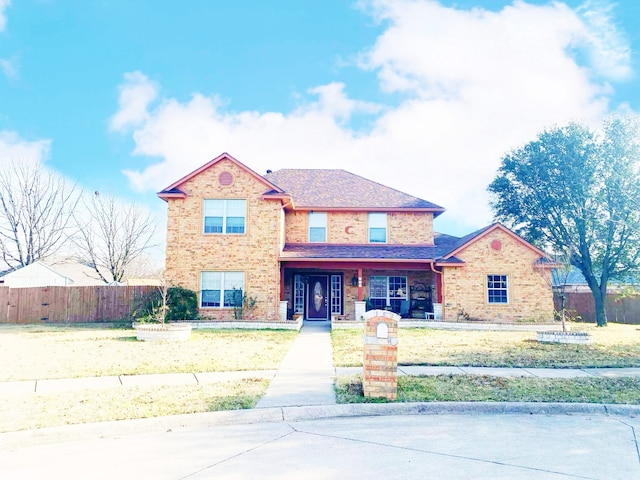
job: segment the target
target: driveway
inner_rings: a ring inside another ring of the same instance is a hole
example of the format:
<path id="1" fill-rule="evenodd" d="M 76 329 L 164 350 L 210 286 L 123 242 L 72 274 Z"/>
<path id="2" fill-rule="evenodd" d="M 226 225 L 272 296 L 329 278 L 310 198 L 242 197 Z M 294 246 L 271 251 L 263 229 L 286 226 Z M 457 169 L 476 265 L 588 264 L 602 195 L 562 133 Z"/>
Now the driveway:
<path id="1" fill-rule="evenodd" d="M 593 415 L 495 414 L 465 414 L 361 416 L 298 421 L 277 421 L 221 426 L 209 426 L 204 415 L 200 425 L 159 429 L 145 433 L 119 433 L 115 431 L 101 438 L 77 439 L 31 446 L 25 445 L 0 450 L 0 479 L 60 478 L 71 479 L 102 479 L 125 478 L 148 479 L 316 479 L 380 478 L 425 479 L 579 479 L 626 480 L 640 477 L 640 463 L 636 433 L 640 431 L 640 418 L 600 414 Z M 123 428 L 122 432 L 136 431 L 135 427 Z"/>

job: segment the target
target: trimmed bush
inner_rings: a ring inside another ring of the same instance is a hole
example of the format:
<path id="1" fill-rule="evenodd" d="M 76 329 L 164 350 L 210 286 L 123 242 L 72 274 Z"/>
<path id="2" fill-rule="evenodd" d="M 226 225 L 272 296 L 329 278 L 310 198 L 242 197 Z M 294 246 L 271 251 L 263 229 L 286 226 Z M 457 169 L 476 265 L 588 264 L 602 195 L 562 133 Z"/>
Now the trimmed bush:
<path id="1" fill-rule="evenodd" d="M 197 294 L 193 291 L 179 286 L 167 288 L 166 297 L 166 311 L 163 321 L 192 320 L 198 319 L 197 304 Z M 163 293 L 161 289 L 156 289 L 137 299 L 132 314 L 133 318 L 140 323 L 154 323 L 162 321 Z"/>

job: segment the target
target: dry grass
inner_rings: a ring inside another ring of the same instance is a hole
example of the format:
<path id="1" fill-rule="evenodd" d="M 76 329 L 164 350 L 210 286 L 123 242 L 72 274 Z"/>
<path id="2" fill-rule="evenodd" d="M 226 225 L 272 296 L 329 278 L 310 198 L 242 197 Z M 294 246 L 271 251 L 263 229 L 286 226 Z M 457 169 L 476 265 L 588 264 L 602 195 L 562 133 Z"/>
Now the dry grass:
<path id="1" fill-rule="evenodd" d="M 266 370 L 277 369 L 298 333 L 290 331 L 242 331 L 194 330 L 188 342 L 137 342 L 134 330 L 110 328 L 92 325 L 83 327 L 47 326 L 0 326 L 0 381 L 10 381 L 114 375 L 188 372 Z M 19 394 L 6 396 L 0 404 L 0 432 L 20 430 L 68 424 L 150 417 L 177 414 L 246 408 L 252 408 L 266 390 L 269 381 L 258 379 L 246 379 L 238 381 L 192 386 L 122 387 L 51 394 Z"/>
<path id="2" fill-rule="evenodd" d="M 398 402 L 466 401 L 535 402 L 569 402 L 623 404 L 640 404 L 640 378 L 598 378 L 584 377 L 568 379 L 533 378 L 518 377 L 512 378 L 472 375 L 439 375 L 430 377 L 408 376 L 398 378 Z M 358 377 L 339 377 L 335 383 L 338 403 L 386 402 L 384 400 L 363 397 L 362 379 Z"/>
<path id="3" fill-rule="evenodd" d="M 585 330 L 591 333 L 593 339 L 591 346 L 537 343 L 535 332 L 474 331 L 418 329 L 403 329 L 399 330 L 398 360 L 401 365 L 433 365 L 513 367 L 551 367 L 555 368 L 584 367 L 640 367 L 640 333 L 634 325 L 611 324 L 603 328 L 582 324 L 572 324 L 574 331 Z M 335 366 L 362 366 L 362 332 L 358 330 L 337 330 L 332 333 L 334 361 Z"/>
<path id="4" fill-rule="evenodd" d="M 46 394 L 27 394 L 6 396 L 0 404 L 0 432 L 5 432 L 81 423 L 153 417 L 169 415 L 224 410 L 252 408 L 266 390 L 269 381 L 260 379 L 248 379 L 242 381 L 192 386 L 131 387 Z"/>
<path id="5" fill-rule="evenodd" d="M 269 330 L 244 331 L 194 330 L 188 342 L 137 342 L 134 330 L 109 328 L 92 326 L 83 328 L 59 326 L 0 326 L 0 381 L 7 381 L 135 374 L 222 371 L 236 371 L 277 369 L 298 332 Z"/>

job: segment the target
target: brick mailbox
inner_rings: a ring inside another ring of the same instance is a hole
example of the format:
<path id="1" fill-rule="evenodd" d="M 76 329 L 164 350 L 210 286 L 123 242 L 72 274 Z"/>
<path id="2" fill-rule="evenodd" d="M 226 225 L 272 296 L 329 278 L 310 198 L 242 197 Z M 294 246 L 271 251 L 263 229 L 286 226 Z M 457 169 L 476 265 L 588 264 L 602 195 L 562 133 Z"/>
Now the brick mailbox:
<path id="1" fill-rule="evenodd" d="M 364 314 L 365 324 L 364 341 L 363 378 L 364 397 L 383 398 L 390 400 L 395 400 L 397 396 L 397 364 L 398 322 L 400 316 L 392 312 L 381 310 L 372 310 Z"/>

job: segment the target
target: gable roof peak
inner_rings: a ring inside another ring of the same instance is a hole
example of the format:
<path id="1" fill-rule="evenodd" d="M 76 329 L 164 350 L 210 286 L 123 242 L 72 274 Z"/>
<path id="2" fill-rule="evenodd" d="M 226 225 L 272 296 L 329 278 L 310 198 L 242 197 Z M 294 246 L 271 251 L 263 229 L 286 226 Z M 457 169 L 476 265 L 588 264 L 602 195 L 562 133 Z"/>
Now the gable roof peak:
<path id="1" fill-rule="evenodd" d="M 459 239 L 452 248 L 443 258 L 449 258 L 454 256 L 462 250 L 479 239 L 487 235 L 496 230 L 500 230 L 508 235 L 526 247 L 540 255 L 543 258 L 549 258 L 548 254 L 526 240 L 501 223 L 496 221 Z"/>
<path id="2" fill-rule="evenodd" d="M 182 197 L 183 199 L 187 195 L 179 188 L 186 182 L 223 160 L 228 160 L 235 164 L 243 170 L 261 182 L 265 184 L 269 189 L 274 190 L 279 193 L 284 193 L 279 188 L 264 177 L 260 175 L 226 152 L 223 153 L 209 161 L 156 194 L 161 198 L 166 201 L 170 198 Z"/>

